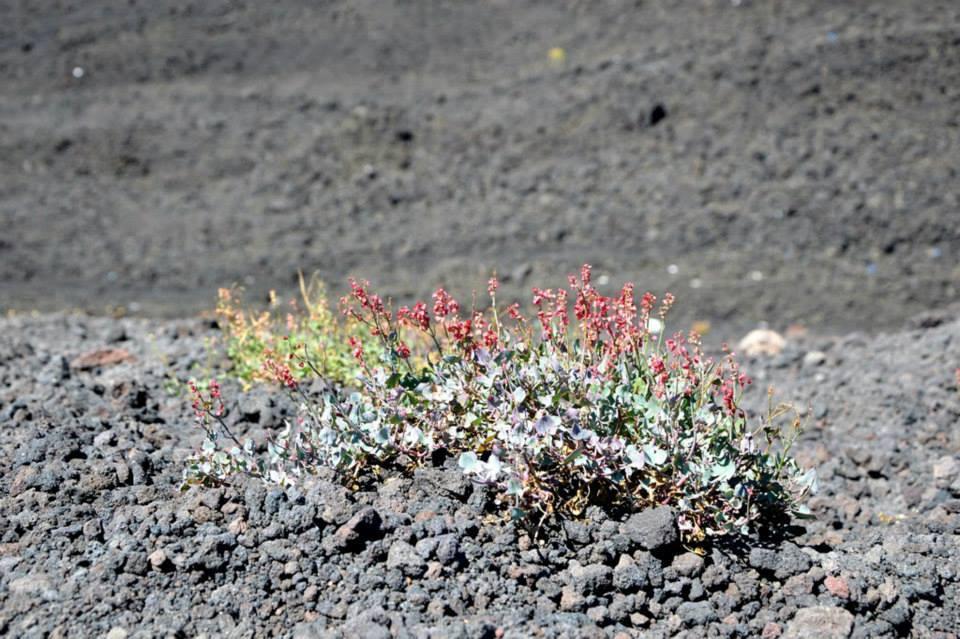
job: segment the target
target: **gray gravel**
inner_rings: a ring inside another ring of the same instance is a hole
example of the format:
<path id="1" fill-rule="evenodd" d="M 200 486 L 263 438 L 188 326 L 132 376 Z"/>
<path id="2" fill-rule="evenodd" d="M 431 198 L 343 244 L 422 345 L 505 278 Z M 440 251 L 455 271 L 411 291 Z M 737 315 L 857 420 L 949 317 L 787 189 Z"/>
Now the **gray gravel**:
<path id="1" fill-rule="evenodd" d="M 0 319 L 0 635 L 31 637 L 295 636 L 300 637 L 700 637 L 956 637 L 960 629 L 960 463 L 960 395 L 952 374 L 960 359 L 960 321 L 945 321 L 874 338 L 796 338 L 776 358 L 744 362 L 756 381 L 749 403 L 761 405 L 767 383 L 804 407 L 809 426 L 796 452 L 820 471 L 822 492 L 810 503 L 818 518 L 791 540 L 755 539 L 711 549 L 702 558 L 679 546 L 667 512 L 650 511 L 616 522 L 596 508 L 537 543 L 522 529 L 489 516 L 486 493 L 468 484 L 457 469 L 439 466 L 377 484 L 364 478 L 348 489 L 326 476 L 288 493 L 247 479 L 223 489 L 178 492 L 182 458 L 200 441 L 175 380 L 214 373 L 221 362 L 203 344 L 216 332 L 199 320 L 172 322 L 98 319 L 53 315 Z M 291 406 L 260 389 L 244 396 L 229 382 L 224 390 L 240 404 L 229 413 L 239 431 L 260 436 L 279 425 Z M 103 348 L 124 349 L 133 359 L 80 371 L 77 357 Z M 815 366 L 805 354 L 824 353 Z"/>

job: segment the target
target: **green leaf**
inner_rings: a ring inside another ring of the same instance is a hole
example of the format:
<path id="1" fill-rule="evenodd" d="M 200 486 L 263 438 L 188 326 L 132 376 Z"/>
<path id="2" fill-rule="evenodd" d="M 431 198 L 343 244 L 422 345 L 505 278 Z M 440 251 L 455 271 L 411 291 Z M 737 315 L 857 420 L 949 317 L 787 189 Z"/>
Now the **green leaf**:
<path id="1" fill-rule="evenodd" d="M 422 381 L 416 377 L 408 372 L 401 378 L 400 384 L 404 389 L 409 390 L 415 390 Z"/>

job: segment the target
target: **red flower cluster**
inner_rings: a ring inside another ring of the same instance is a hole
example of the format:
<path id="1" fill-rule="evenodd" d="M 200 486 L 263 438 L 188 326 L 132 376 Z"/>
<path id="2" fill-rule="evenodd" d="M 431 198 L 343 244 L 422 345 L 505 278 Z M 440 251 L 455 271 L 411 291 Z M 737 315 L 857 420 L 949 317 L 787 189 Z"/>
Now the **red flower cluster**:
<path id="1" fill-rule="evenodd" d="M 650 336 L 651 314 L 656 310 L 662 320 L 674 302 L 674 296 L 666 292 L 658 310 L 656 297 L 647 291 L 636 301 L 634 284 L 628 282 L 613 296 L 602 295 L 592 284 L 592 267 L 585 263 L 578 275 L 569 276 L 569 288 L 548 289 L 532 288 L 532 301 L 541 330 L 541 339 L 562 342 L 568 339 L 571 297 L 581 343 L 588 353 L 587 362 L 594 366 L 604 359 L 609 361 L 628 353 L 638 353 Z M 467 319 L 460 318 L 461 305 L 441 287 L 432 294 L 432 318 L 428 305 L 420 300 L 410 307 L 404 305 L 393 315 L 380 297 L 369 293 L 367 282 L 351 280 L 351 294 L 344 298 L 345 311 L 368 326 L 372 334 L 377 337 L 403 361 L 411 356 L 410 344 L 419 344 L 415 337 L 411 343 L 400 331 L 406 327 L 425 333 L 442 354 L 448 343 L 466 354 L 481 346 L 491 350 L 502 346 L 500 318 L 495 307 L 499 282 L 495 276 L 488 280 L 487 289 L 494 307 L 492 313 L 475 312 Z M 690 390 L 696 388 L 705 370 L 698 339 L 692 335 L 689 342 L 681 333 L 666 341 L 667 353 L 652 356 L 649 361 L 657 394 L 665 394 L 670 380 L 681 370 Z M 525 321 L 517 303 L 505 308 L 505 315 L 525 330 Z M 355 357 L 363 362 L 363 349 L 358 338 L 352 336 L 350 343 Z M 728 391 L 724 385 L 721 389 L 726 405 L 734 406 L 736 390 Z M 736 370 L 727 384 L 735 389 L 739 384 Z"/>
<path id="2" fill-rule="evenodd" d="M 446 328 L 451 337 L 458 343 L 465 343 L 469 340 L 471 336 L 472 320 L 468 319 L 462 321 L 456 320 L 448 321 L 445 325 Z"/>
<path id="3" fill-rule="evenodd" d="M 363 361 L 363 349 L 361 340 L 357 337 L 353 336 L 349 336 L 348 342 L 352 349 L 353 357 L 362 363 Z"/>
<path id="4" fill-rule="evenodd" d="M 397 312 L 397 321 L 402 326 L 414 327 L 424 331 L 428 331 L 430 326 L 430 318 L 425 304 L 421 301 L 415 304 L 412 309 L 405 306 L 401 307 Z"/>
<path id="5" fill-rule="evenodd" d="M 495 294 L 499 287 L 499 281 L 495 275 L 488 280 L 488 286 L 487 290 L 491 298 L 495 298 Z"/>
<path id="6" fill-rule="evenodd" d="M 367 309 L 375 313 L 384 313 L 384 305 L 382 299 L 377 295 L 368 293 L 369 286 L 369 282 L 365 280 L 359 282 L 351 278 L 350 280 L 351 294 L 360 304 L 362 308 Z"/>
<path id="7" fill-rule="evenodd" d="M 279 383 L 291 389 L 297 389 L 298 383 L 292 372 L 291 368 L 285 363 L 276 359 L 272 354 L 269 354 L 263 365 L 264 371 Z"/>
<path id="8" fill-rule="evenodd" d="M 221 394 L 221 390 L 218 382 L 214 379 L 209 382 L 209 390 L 206 395 L 197 387 L 196 383 L 192 380 L 188 382 L 188 387 L 192 396 L 192 407 L 198 423 L 205 424 L 208 415 L 218 418 L 222 417 L 225 413 L 225 409 Z"/>
<path id="9" fill-rule="evenodd" d="M 735 359 L 734 353 L 729 351 L 725 343 L 722 348 L 727 352 L 725 363 L 719 367 L 717 374 L 721 380 L 720 389 L 721 401 L 725 410 L 732 416 L 743 412 L 736 406 L 737 392 L 752 383 L 751 379 L 745 374 L 740 371 L 739 366 Z"/>
<path id="10" fill-rule="evenodd" d="M 575 292 L 574 314 L 578 321 L 586 344 L 591 347 L 601 341 L 605 354 L 615 357 L 623 353 L 639 350 L 649 333 L 648 328 L 649 315 L 656 298 L 650 293 L 643 294 L 639 315 L 635 300 L 633 283 L 626 283 L 616 297 L 603 296 L 592 286 L 590 265 L 583 265 L 579 280 L 574 276 L 569 277 L 570 286 Z"/>
<path id="11" fill-rule="evenodd" d="M 459 303 L 442 288 L 438 288 L 433 294 L 434 305 L 433 310 L 434 315 L 438 322 L 440 319 L 457 314 L 460 308 Z"/>
<path id="12" fill-rule="evenodd" d="M 554 289 L 541 289 L 534 287 L 532 304 L 538 309 L 537 318 L 541 325 L 542 334 L 544 339 L 553 339 L 554 336 L 565 337 L 569 322 L 568 311 L 568 292 L 564 289 L 552 290 Z M 559 322 L 559 331 L 554 326 L 554 319 Z"/>

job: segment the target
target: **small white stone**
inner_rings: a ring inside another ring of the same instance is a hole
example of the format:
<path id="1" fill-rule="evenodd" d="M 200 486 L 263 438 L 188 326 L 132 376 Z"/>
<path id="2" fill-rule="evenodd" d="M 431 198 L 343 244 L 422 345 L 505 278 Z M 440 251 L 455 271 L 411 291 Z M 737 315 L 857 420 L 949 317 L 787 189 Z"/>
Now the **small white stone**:
<path id="1" fill-rule="evenodd" d="M 147 557 L 154 568 L 159 569 L 165 565 L 168 559 L 166 554 L 163 549 L 157 549 Z"/>
<path id="2" fill-rule="evenodd" d="M 667 269 L 668 274 L 675 275 L 679 273 L 679 266 L 675 264 L 670 264 L 671 265 L 668 265 L 666 271 Z"/>
<path id="3" fill-rule="evenodd" d="M 77 79 L 81 79 L 85 74 L 85 70 L 81 67 L 77 66 L 72 69 L 72 74 L 73 78 Z"/>
<path id="4" fill-rule="evenodd" d="M 960 475 L 960 464 L 954 456 L 948 455 L 940 458 L 934 463 L 932 470 L 933 477 L 938 487 L 945 488 L 949 487 L 954 479 Z"/>
<path id="5" fill-rule="evenodd" d="M 826 354 L 820 351 L 810 351 L 805 354 L 803 360 L 803 367 L 814 367 L 822 365 L 826 362 Z"/>
<path id="6" fill-rule="evenodd" d="M 771 356 L 779 354 L 786 345 L 786 340 L 778 333 L 769 329 L 755 329 L 747 334 L 738 344 L 738 349 L 748 356 L 766 355 Z"/>

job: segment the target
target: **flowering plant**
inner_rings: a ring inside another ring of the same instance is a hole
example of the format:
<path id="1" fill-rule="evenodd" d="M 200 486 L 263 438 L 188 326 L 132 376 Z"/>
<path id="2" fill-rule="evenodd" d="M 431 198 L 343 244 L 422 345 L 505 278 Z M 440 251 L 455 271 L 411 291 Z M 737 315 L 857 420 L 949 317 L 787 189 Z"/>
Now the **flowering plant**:
<path id="1" fill-rule="evenodd" d="M 342 383 L 354 381 L 359 368 L 347 344 L 350 335 L 364 330 L 352 321 L 338 322 L 335 313 L 328 307 L 322 283 L 314 277 L 308 281 L 300 274 L 300 300 L 291 300 L 289 309 L 284 313 L 275 293 L 271 291 L 269 309 L 258 313 L 242 310 L 242 290 L 223 288 L 219 290 L 216 314 L 223 336 L 226 352 L 232 366 L 231 372 L 246 385 L 275 379 L 275 369 L 270 362 L 288 359 L 295 350 L 305 352 L 317 370 L 326 378 Z M 298 380 L 315 372 L 307 367 L 294 367 L 290 372 Z"/>
<path id="2" fill-rule="evenodd" d="M 634 510 L 664 504 L 676 507 L 681 536 L 692 543 L 718 534 L 745 533 L 764 518 L 803 514 L 802 497 L 814 488 L 815 475 L 801 471 L 788 452 L 800 426 L 798 420 L 784 437 L 776 419 L 783 409 L 774 409 L 752 429 L 737 401 L 748 380 L 731 355 L 718 362 L 704 356 L 697 334 L 664 336 L 662 324 L 674 298 L 667 293 L 659 304 L 650 292 L 636 300 L 631 283 L 609 298 L 593 287 L 590 266 L 584 266 L 578 277 L 570 276 L 568 289 L 532 289 L 536 320 L 525 318 L 517 305 L 498 307 L 496 278 L 489 280 L 490 309 L 466 312 L 443 288 L 434 292 L 432 309 L 422 302 L 395 311 L 364 282 L 352 282 L 351 293 L 340 301 L 345 314 L 367 329 L 380 354 L 375 359 L 359 337 L 350 338 L 359 369 L 360 390 L 351 393 L 332 391 L 318 401 L 304 394 L 285 362 L 274 362 L 273 374 L 301 399 L 301 413 L 268 447 L 267 456 L 256 456 L 249 444 L 236 441 L 228 452 L 218 444 L 224 437 L 213 430 L 210 445 L 191 459 L 186 483 L 222 481 L 235 472 L 249 472 L 280 484 L 291 483 L 325 465 L 347 474 L 389 466 L 409 468 L 428 463 L 438 451 L 458 456 L 459 468 L 476 482 L 494 487 L 498 501 L 515 517 L 578 516 L 591 503 Z M 296 355 L 300 366 L 313 367 L 307 355 Z"/>

